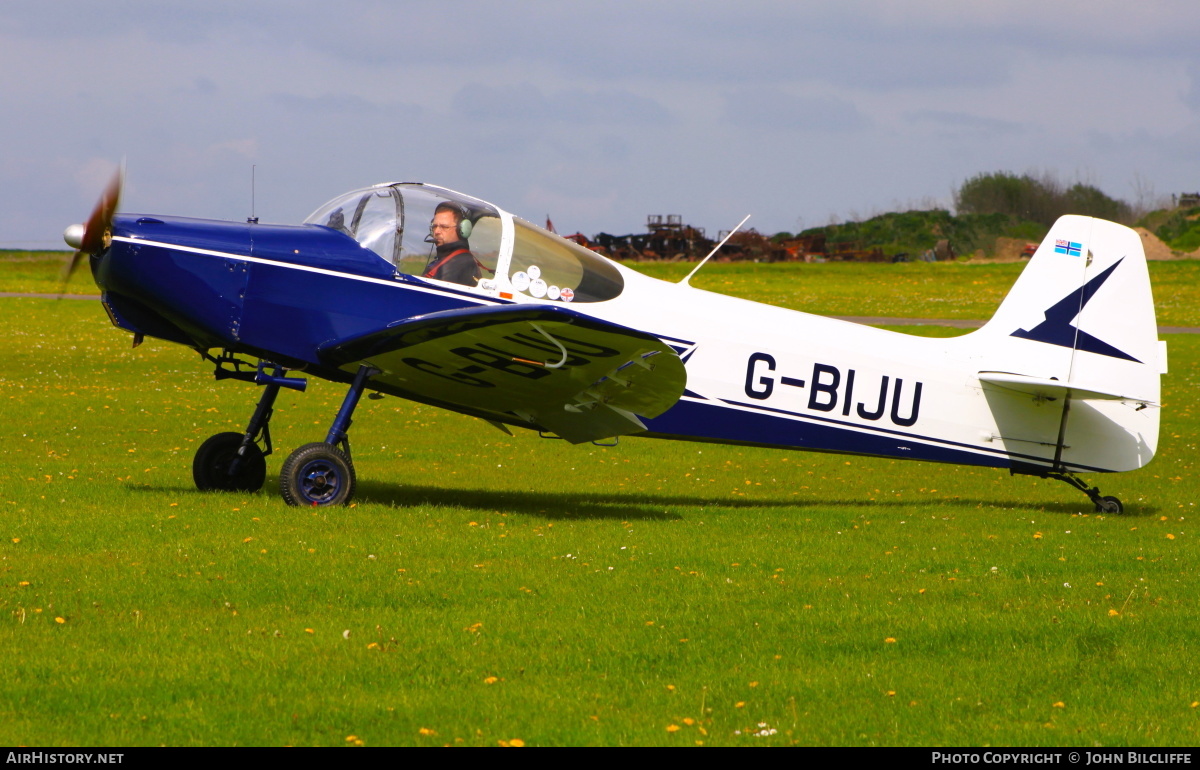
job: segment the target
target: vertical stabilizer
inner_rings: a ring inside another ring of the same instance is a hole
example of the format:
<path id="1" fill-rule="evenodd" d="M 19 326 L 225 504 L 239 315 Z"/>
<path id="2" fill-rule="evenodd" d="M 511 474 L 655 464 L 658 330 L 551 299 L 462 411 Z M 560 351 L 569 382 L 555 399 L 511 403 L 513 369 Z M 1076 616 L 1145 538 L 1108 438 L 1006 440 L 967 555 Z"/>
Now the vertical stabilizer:
<path id="1" fill-rule="evenodd" d="M 998 377 L 986 374 L 980 378 L 1003 436 L 1006 423 L 1028 433 L 1038 424 L 1048 446 L 1046 460 L 1076 469 L 1127 470 L 1143 466 L 1153 456 L 1157 442 L 1163 349 L 1159 343 L 1148 272 L 1140 237 L 1133 230 L 1111 222 L 1080 216 L 1064 216 L 1057 221 L 989 323 L 970 337 L 977 342 L 980 373 L 1002 373 L 1060 383 L 1065 392 L 1053 399 L 996 393 Z M 1029 412 L 1023 412 L 1030 397 L 1035 403 Z"/>

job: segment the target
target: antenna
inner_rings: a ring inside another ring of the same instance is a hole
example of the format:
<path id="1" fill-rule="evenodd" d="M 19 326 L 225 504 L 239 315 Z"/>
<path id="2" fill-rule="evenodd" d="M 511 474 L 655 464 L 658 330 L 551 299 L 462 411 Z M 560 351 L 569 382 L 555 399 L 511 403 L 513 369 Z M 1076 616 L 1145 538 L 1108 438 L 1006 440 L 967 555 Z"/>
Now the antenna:
<path id="1" fill-rule="evenodd" d="M 252 206 L 251 217 L 247 218 L 247 223 L 252 224 L 257 224 L 259 221 L 255 210 L 256 164 L 252 164 L 252 183 L 251 187 L 252 199 Z"/>
<path id="2" fill-rule="evenodd" d="M 693 270 L 683 279 L 679 283 L 686 286 L 690 286 L 689 281 L 698 271 L 740 228 L 752 215 L 749 214 L 740 221 L 736 227 L 731 230 Z"/>

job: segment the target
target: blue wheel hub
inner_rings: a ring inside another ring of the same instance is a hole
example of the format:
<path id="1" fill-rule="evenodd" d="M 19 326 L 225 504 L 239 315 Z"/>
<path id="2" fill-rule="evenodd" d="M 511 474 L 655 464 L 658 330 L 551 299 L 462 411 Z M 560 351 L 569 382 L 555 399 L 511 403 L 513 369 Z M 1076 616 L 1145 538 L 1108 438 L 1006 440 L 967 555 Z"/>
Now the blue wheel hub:
<path id="1" fill-rule="evenodd" d="M 306 499 L 315 504 L 323 504 L 335 499 L 340 492 L 343 482 L 341 474 L 335 464 L 325 459 L 314 459 L 303 466 L 299 475 L 301 491 Z"/>

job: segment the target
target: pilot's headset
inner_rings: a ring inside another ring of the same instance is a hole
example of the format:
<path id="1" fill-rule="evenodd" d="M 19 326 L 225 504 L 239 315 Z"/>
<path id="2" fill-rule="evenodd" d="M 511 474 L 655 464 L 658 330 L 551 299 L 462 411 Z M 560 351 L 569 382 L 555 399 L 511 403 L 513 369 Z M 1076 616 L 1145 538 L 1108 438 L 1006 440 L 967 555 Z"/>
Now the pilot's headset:
<path id="1" fill-rule="evenodd" d="M 441 211 L 450 211 L 454 213 L 458 222 L 457 235 L 459 240 L 468 240 L 473 229 L 473 222 L 468 218 L 466 210 L 458 203 L 450 201 L 443 201 L 437 205 L 434 212 L 434 216 Z M 432 242 L 432 233 L 424 239 L 428 242 Z"/>

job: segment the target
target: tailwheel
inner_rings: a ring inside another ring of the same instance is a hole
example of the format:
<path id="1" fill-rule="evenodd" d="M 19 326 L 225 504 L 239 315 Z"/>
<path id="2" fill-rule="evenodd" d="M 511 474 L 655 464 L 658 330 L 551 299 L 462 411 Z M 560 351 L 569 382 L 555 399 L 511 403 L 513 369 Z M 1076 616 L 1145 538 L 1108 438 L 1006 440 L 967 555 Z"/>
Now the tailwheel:
<path id="1" fill-rule="evenodd" d="M 226 432 L 212 435 L 197 450 L 193 463 L 193 478 L 197 488 L 203 491 L 215 490 L 251 492 L 258 491 L 264 485 L 266 474 L 266 463 L 263 451 L 255 443 L 247 443 L 243 449 L 244 437 L 241 433 Z"/>
<path id="2" fill-rule="evenodd" d="M 1121 502 L 1118 498 L 1111 496 L 1104 496 L 1094 500 L 1096 512 L 1110 514 L 1123 514 L 1123 506 Z"/>
<path id="3" fill-rule="evenodd" d="M 352 463 L 345 452 L 333 445 L 318 442 L 305 445 L 296 450 L 285 460 L 280 473 L 280 490 L 285 503 L 295 506 L 321 506 L 344 505 L 350 501 L 355 491 L 356 479 Z"/>

